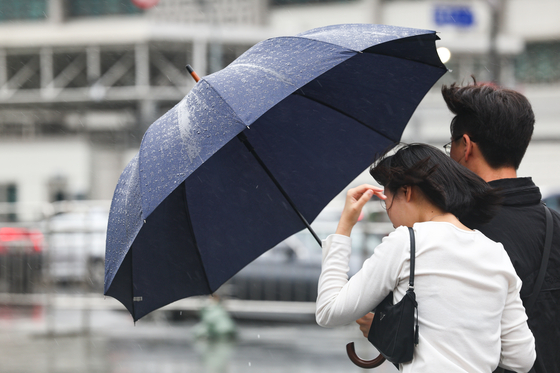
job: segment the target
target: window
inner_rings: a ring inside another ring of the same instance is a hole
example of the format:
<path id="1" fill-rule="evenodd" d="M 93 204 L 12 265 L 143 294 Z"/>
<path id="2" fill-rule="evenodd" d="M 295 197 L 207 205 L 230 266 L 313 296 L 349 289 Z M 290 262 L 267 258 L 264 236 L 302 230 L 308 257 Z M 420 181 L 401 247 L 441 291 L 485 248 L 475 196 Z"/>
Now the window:
<path id="1" fill-rule="evenodd" d="M 66 200 L 68 196 L 67 190 L 68 184 L 67 177 L 60 175 L 52 177 L 48 180 L 47 189 L 48 190 L 49 202 L 53 202 Z"/>
<path id="2" fill-rule="evenodd" d="M 522 83 L 555 83 L 560 82 L 560 41 L 548 41 L 546 42 L 541 42 L 527 43 L 525 51 L 516 58 L 515 65 L 516 79 Z"/>
<path id="3" fill-rule="evenodd" d="M 110 15 L 126 15 L 142 13 L 142 10 L 134 5 L 131 0 L 68 0 L 68 12 L 70 17 L 90 17 Z"/>
<path id="4" fill-rule="evenodd" d="M 0 202 L 3 207 L 0 211 L 0 221 L 8 222 L 12 222 L 17 221 L 17 216 L 15 212 L 8 205 L 17 202 L 17 185 L 14 183 L 8 183 L 6 184 L 0 184 Z"/>
<path id="5" fill-rule="evenodd" d="M 272 6 L 281 5 L 303 4 L 310 4 L 329 3 L 334 3 L 351 2 L 355 0 L 272 0 Z"/>
<path id="6" fill-rule="evenodd" d="M 47 0 L 27 0 L 23 1 L 11 0 L 0 0 L 0 21 L 19 20 L 30 20 L 45 19 L 47 11 Z"/>

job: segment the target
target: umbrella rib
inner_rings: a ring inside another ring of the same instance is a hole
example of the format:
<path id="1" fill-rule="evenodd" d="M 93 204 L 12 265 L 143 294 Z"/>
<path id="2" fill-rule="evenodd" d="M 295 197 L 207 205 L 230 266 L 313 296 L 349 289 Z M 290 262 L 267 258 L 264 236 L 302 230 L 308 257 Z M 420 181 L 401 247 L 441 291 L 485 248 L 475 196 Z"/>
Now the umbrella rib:
<path id="1" fill-rule="evenodd" d="M 194 229 L 190 215 L 188 204 L 187 197 L 185 182 L 178 186 L 183 188 L 183 200 L 186 214 L 187 224 L 189 230 L 191 235 L 197 256 L 201 264 L 201 268 L 203 272 L 203 276 L 205 280 L 209 292 L 214 292 L 213 291 L 210 285 L 204 264 L 195 235 Z"/>
<path id="2" fill-rule="evenodd" d="M 419 60 L 402 57 L 398 56 L 394 56 L 388 53 L 380 52 L 376 51 L 375 47 L 391 43 L 397 42 L 401 42 L 404 40 L 414 38 L 424 38 L 432 36 L 435 36 L 434 42 L 440 39 L 435 32 L 427 32 L 427 33 L 412 35 L 402 38 L 397 38 L 389 40 L 384 41 L 378 44 L 374 45 L 362 50 L 358 50 L 347 47 L 345 47 L 335 43 L 323 40 L 308 38 L 304 36 L 297 36 L 284 37 L 287 38 L 295 38 L 308 40 L 312 40 L 319 43 L 322 43 L 345 48 L 349 51 L 358 54 L 365 53 L 374 54 L 391 57 L 411 61 L 430 66 L 438 68 L 442 68 L 447 69 L 443 63 L 440 65 L 435 65 L 431 63 Z"/>
<path id="3" fill-rule="evenodd" d="M 133 317 L 134 321 L 135 324 L 137 320 L 136 313 L 135 301 L 134 280 L 133 257 L 133 250 L 130 250 L 131 273 L 131 289 L 132 301 L 131 305 L 132 311 L 131 313 Z"/>
<path id="4" fill-rule="evenodd" d="M 321 105 L 329 108 L 351 119 L 356 122 L 386 138 L 391 141 L 396 142 L 400 140 L 391 138 L 387 135 L 371 127 L 362 121 L 339 109 L 331 105 L 304 94 L 301 89 L 292 93 L 292 95 L 299 96 L 315 102 Z"/>
<path id="5" fill-rule="evenodd" d="M 294 210 L 310 232 L 314 237 L 320 246 L 322 246 L 322 242 L 316 233 L 312 228 L 309 223 L 304 216 L 300 212 L 295 204 L 284 189 L 279 182 L 268 168 L 264 162 L 257 153 L 245 134 L 242 132 L 237 135 L 237 136 L 240 141 L 246 146 L 249 151 L 255 158 L 259 164 L 273 182 L 284 197 Z"/>

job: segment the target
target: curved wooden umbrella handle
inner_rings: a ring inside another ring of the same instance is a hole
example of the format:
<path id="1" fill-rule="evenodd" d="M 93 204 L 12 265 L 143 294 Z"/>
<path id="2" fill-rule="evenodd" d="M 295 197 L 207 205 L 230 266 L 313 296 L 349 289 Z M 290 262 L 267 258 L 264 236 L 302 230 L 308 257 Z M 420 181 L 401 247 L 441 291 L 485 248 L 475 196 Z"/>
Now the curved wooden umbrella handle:
<path id="1" fill-rule="evenodd" d="M 348 356 L 353 363 L 359 367 L 369 369 L 377 367 L 383 363 L 386 359 L 380 354 L 374 359 L 369 361 L 361 359 L 362 358 L 358 357 L 355 351 L 354 342 L 346 344 L 346 348 Z"/>

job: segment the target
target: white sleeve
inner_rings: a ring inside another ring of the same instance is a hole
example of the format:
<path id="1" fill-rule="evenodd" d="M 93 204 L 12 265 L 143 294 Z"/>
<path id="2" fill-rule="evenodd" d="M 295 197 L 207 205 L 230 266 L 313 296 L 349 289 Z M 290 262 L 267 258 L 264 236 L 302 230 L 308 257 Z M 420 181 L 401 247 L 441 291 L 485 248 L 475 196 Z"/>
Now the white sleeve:
<path id="1" fill-rule="evenodd" d="M 502 348 L 500 362 L 500 366 L 509 370 L 522 373 L 527 372 L 531 369 L 536 358 L 535 343 L 533 335 L 527 324 L 527 317 L 519 293 L 522 284 L 520 278 L 515 275 L 515 279 L 509 288 L 505 306 L 502 316 L 501 327 L 501 338 Z M 512 265 L 512 272 L 514 270 Z"/>
<path id="2" fill-rule="evenodd" d="M 323 257 L 322 270 L 318 286 L 318 296 L 316 306 L 316 321 L 321 326 L 330 327 L 348 324 L 362 317 L 373 310 L 398 284 L 401 271 L 405 262 L 409 264 L 409 235 L 407 227 L 400 227 L 383 239 L 382 243 L 374 249 L 374 254 L 364 262 L 363 268 L 348 280 L 348 265 L 351 248 L 351 241 L 349 237 L 335 234 L 328 237 L 323 243 Z"/>

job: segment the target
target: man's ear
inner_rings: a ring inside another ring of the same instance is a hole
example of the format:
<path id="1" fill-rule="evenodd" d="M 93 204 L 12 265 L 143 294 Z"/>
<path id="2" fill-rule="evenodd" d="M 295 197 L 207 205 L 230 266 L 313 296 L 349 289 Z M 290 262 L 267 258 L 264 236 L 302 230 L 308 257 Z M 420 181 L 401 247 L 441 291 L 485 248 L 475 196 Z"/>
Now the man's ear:
<path id="1" fill-rule="evenodd" d="M 471 156 L 472 158 L 473 152 L 474 142 L 473 142 L 468 134 L 464 134 L 461 140 L 464 144 L 465 145 L 464 150 L 464 159 L 466 163 L 468 161 Z"/>

